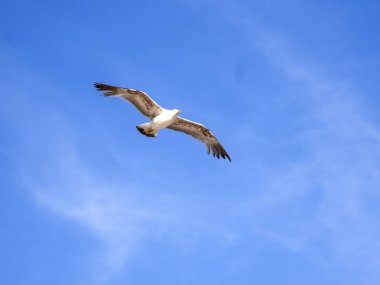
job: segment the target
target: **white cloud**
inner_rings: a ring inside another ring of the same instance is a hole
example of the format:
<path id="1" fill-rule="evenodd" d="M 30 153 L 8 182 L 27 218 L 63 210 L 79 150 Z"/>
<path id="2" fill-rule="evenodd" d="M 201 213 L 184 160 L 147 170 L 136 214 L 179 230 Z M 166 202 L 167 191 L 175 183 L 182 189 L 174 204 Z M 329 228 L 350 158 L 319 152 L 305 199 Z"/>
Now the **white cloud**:
<path id="1" fill-rule="evenodd" d="M 104 282 L 125 267 L 133 254 L 148 241 L 170 241 L 180 247 L 186 247 L 195 242 L 198 238 L 206 236 L 228 241 L 230 237 L 228 231 L 204 218 L 209 208 L 198 204 L 188 196 L 186 200 L 175 195 L 175 189 L 158 189 L 153 185 L 148 189 L 146 184 L 140 186 L 132 183 L 114 184 L 102 179 L 92 171 L 91 167 L 85 166 L 78 156 L 73 152 L 66 152 L 58 161 L 58 165 L 51 165 L 59 175 L 55 177 L 54 182 L 41 188 L 37 187 L 34 191 L 37 203 L 61 216 L 78 223 L 91 232 L 100 243 L 98 255 L 98 261 L 94 264 L 95 278 L 97 282 Z"/>
<path id="2" fill-rule="evenodd" d="M 220 11 L 229 22 L 245 34 L 253 52 L 259 51 L 291 81 L 302 86 L 299 98 L 311 98 L 314 104 L 308 116 L 314 119 L 316 123 L 312 129 L 292 134 L 281 148 L 286 153 L 288 145 L 305 147 L 308 155 L 307 159 L 284 164 L 280 163 L 275 167 L 263 159 L 261 166 L 242 165 L 241 173 L 247 181 L 247 187 L 252 187 L 251 171 L 261 172 L 260 182 L 255 184 L 257 192 L 249 201 L 241 201 L 234 214 L 226 213 L 231 220 L 242 216 L 251 223 L 253 234 L 263 237 L 283 247 L 331 262 L 337 261 L 344 266 L 353 268 L 369 275 L 374 280 L 380 276 L 379 265 L 380 246 L 377 241 L 380 231 L 377 208 L 379 181 L 380 132 L 365 116 L 366 107 L 361 103 L 351 85 L 344 80 L 336 81 L 320 71 L 328 70 L 329 63 L 316 63 L 298 59 L 296 45 L 281 37 L 262 23 L 253 23 L 238 9 L 229 8 L 225 11 Z M 175 186 L 166 190 L 156 189 L 153 183 L 150 189 L 128 180 L 111 184 L 79 156 L 73 139 L 68 138 L 72 131 L 63 118 L 48 107 L 49 114 L 55 116 L 55 128 L 49 128 L 54 134 L 58 151 L 51 153 L 51 163 L 48 168 L 43 168 L 40 175 L 45 179 L 53 169 L 55 174 L 54 180 L 41 184 L 31 183 L 37 202 L 52 211 L 85 227 L 101 242 L 96 268 L 98 281 L 104 281 L 125 266 L 130 257 L 148 240 L 170 239 L 181 245 L 208 236 L 225 243 L 237 241 L 234 229 L 219 219 L 211 206 L 194 199 L 174 194 Z M 24 90 L 36 90 L 48 84 L 30 72 L 23 77 L 28 79 L 29 88 L 18 87 L 13 93 L 29 94 Z M 256 131 L 247 129 L 243 139 L 248 142 L 258 139 L 251 136 Z M 11 99 L 18 108 L 22 107 L 15 94 Z M 275 143 L 268 138 L 257 138 L 266 144 Z M 21 78 L 16 78 L 11 86 L 18 86 Z M 43 139 L 36 139 L 33 147 L 42 143 Z M 319 253 L 324 247 L 328 253 Z M 120 146 L 108 148 L 114 151 Z M 245 124 L 243 128 L 248 129 L 250 124 Z M 50 86 L 50 90 L 59 90 Z"/>
<path id="3" fill-rule="evenodd" d="M 313 122 L 313 127 L 297 132 L 293 132 L 277 146 L 285 154 L 289 152 L 287 163 L 278 163 L 265 162 L 265 157 L 260 160 L 261 166 L 251 166 L 244 170 L 244 179 L 252 173 L 260 172 L 260 187 L 255 187 L 257 192 L 251 201 L 246 203 L 245 208 L 255 233 L 287 248 L 309 254 L 311 258 L 322 260 L 354 269 L 357 274 L 365 276 L 365 281 L 372 282 L 380 277 L 380 246 L 377 240 L 380 233 L 380 224 L 377 219 L 379 212 L 373 205 L 380 202 L 379 188 L 380 134 L 379 128 L 366 117 L 365 94 L 361 94 L 360 86 L 354 86 L 338 74 L 332 74 L 333 65 L 322 58 L 315 60 L 302 56 L 301 50 L 309 47 L 298 47 L 296 38 L 291 40 L 283 33 L 278 33 L 270 20 L 256 20 L 263 17 L 256 17 L 238 2 L 223 1 L 223 5 L 208 5 L 218 13 L 222 19 L 236 28 L 252 48 L 252 53 L 259 53 L 279 71 L 286 76 L 288 84 L 297 86 L 298 93 L 295 97 L 297 101 L 309 101 L 307 117 Z M 307 152 L 304 159 L 291 161 L 294 149 L 301 148 Z M 254 132 L 244 125 L 244 140 L 257 140 L 257 135 L 248 135 Z M 270 138 L 260 138 L 268 145 Z"/>
<path id="4" fill-rule="evenodd" d="M 223 244 L 232 243 L 235 237 L 232 231 L 218 221 L 218 210 L 214 210 L 214 205 L 207 205 L 204 200 L 190 193 L 178 192 L 178 187 L 169 183 L 146 166 L 146 161 L 131 151 L 121 160 L 121 146 L 100 122 L 97 126 L 99 133 L 94 139 L 106 146 L 101 150 L 108 153 L 107 163 L 113 163 L 115 175 L 111 177 L 101 172 L 98 166 L 87 162 L 80 150 L 77 125 L 71 121 L 61 109 L 62 105 L 66 108 L 75 108 L 63 89 L 58 93 L 59 89 L 21 65 L 14 64 L 13 69 L 8 69 L 8 81 L 1 85 L 2 92 L 7 93 L 12 92 L 12 97 L 3 107 L 2 119 L 8 123 L 12 145 L 1 149 L 5 156 L 14 159 L 20 173 L 20 183 L 34 195 L 36 203 L 46 211 L 51 212 L 81 226 L 93 235 L 94 239 L 100 242 L 93 261 L 93 256 L 83 257 L 84 262 L 94 275 L 92 282 L 103 283 L 108 281 L 117 273 L 126 269 L 130 259 L 147 241 L 166 242 L 183 249 L 191 247 L 201 238 L 209 237 Z M 19 156 L 10 154 L 9 150 L 23 154 L 21 162 Z"/>

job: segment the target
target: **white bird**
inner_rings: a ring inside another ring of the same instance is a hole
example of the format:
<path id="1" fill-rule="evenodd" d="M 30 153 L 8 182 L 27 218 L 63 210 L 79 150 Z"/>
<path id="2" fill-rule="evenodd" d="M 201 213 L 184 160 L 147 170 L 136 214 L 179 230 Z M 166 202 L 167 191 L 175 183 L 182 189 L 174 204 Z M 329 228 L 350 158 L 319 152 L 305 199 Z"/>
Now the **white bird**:
<path id="1" fill-rule="evenodd" d="M 95 86 L 98 91 L 107 91 L 102 95 L 107 96 L 116 96 L 125 100 L 126 100 L 132 104 L 144 115 L 150 119 L 150 122 L 138 125 L 136 127 L 139 132 L 149 137 L 156 137 L 158 134 L 160 129 L 166 128 L 185 133 L 203 142 L 207 147 L 207 153 L 209 154 L 211 150 L 214 157 L 231 160 L 229 155 L 213 134 L 204 126 L 198 123 L 179 117 L 177 116 L 181 111 L 177 109 L 169 110 L 161 107 L 144 92 L 132 89 L 108 85 L 99 83 L 94 83 Z"/>

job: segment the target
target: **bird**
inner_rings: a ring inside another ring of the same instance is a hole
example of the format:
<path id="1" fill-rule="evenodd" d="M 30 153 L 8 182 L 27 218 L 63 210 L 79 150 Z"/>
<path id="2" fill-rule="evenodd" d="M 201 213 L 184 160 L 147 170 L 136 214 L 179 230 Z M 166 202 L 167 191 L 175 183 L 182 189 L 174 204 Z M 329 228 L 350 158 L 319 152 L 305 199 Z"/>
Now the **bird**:
<path id="1" fill-rule="evenodd" d="M 133 105 L 145 116 L 150 119 L 150 121 L 136 126 L 137 130 L 142 134 L 148 137 L 156 138 L 160 130 L 166 128 L 187 134 L 200 141 L 206 145 L 208 155 L 212 150 L 212 155 L 217 158 L 221 158 L 231 160 L 230 156 L 214 135 L 203 125 L 178 116 L 182 111 L 178 109 L 165 109 L 158 104 L 146 93 L 138 90 L 99 83 L 95 82 L 94 85 L 98 91 L 103 91 L 103 95 L 107 97 L 112 96 L 118 97 L 127 101 Z"/>

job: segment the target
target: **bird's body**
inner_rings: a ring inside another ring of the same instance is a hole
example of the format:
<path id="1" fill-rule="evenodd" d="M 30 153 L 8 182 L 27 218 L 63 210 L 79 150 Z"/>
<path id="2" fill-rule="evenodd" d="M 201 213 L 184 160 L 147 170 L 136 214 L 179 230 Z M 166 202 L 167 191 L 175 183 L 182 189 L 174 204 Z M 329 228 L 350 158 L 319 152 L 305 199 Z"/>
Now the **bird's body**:
<path id="1" fill-rule="evenodd" d="M 163 109 L 161 113 L 157 116 L 152 119 L 151 122 L 153 128 L 159 129 L 166 128 L 172 124 L 174 123 L 177 118 L 177 116 L 180 112 L 179 110 L 175 109 L 176 110 L 171 110 Z"/>
<path id="2" fill-rule="evenodd" d="M 157 136 L 160 129 L 166 128 L 173 124 L 175 122 L 180 111 L 176 109 L 172 110 L 170 110 L 162 108 L 161 113 L 153 118 L 150 122 L 136 126 L 136 127 L 141 133 L 146 135 L 150 137 L 155 137 Z"/>
<path id="3" fill-rule="evenodd" d="M 156 137 L 158 134 L 160 129 L 166 128 L 185 133 L 190 135 L 206 144 L 208 154 L 212 150 L 213 156 L 218 158 L 222 157 L 231 160 L 228 154 L 212 133 L 207 128 L 200 124 L 177 116 L 181 111 L 177 109 L 170 110 L 161 107 L 145 93 L 137 90 L 113 86 L 99 83 L 95 83 L 95 87 L 100 91 L 106 91 L 103 96 L 117 96 L 131 103 L 144 115 L 150 119 L 149 122 L 135 126 L 140 133 L 150 137 Z"/>

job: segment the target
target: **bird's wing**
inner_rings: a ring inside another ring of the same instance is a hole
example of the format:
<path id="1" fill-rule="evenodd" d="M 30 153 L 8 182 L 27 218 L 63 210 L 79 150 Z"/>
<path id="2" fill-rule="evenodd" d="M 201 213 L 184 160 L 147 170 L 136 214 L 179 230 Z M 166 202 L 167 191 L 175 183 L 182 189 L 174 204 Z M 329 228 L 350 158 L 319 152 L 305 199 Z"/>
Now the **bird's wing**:
<path id="1" fill-rule="evenodd" d="M 107 91 L 102 95 L 107 96 L 116 96 L 128 101 L 136 107 L 142 114 L 151 119 L 155 117 L 161 113 L 162 108 L 144 92 L 132 89 L 120 87 L 113 86 L 99 83 L 94 83 L 94 85 L 98 91 Z"/>
<path id="2" fill-rule="evenodd" d="M 231 161 L 230 157 L 226 151 L 213 134 L 204 126 L 198 123 L 179 117 L 178 117 L 176 121 L 171 125 L 168 128 L 173 130 L 182 132 L 188 134 L 204 143 L 207 147 L 207 153 L 209 154 L 211 150 L 214 157 L 220 158 L 220 157 L 229 159 Z"/>

